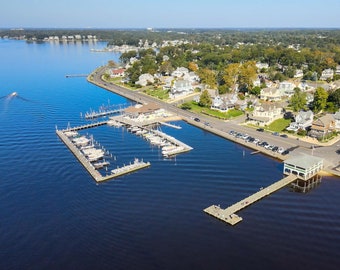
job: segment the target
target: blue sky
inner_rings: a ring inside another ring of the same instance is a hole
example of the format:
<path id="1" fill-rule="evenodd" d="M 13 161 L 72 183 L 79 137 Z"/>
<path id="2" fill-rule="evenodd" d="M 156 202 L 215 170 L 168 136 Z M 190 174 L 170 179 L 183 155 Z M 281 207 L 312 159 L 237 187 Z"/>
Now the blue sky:
<path id="1" fill-rule="evenodd" d="M 258 27 L 262 28 L 283 27 L 331 27 L 340 28 L 340 0 L 233 0 L 149 0 L 52 0 L 3 0 L 7 3 L 1 5 L 0 28 L 6 27 L 37 27 L 48 28 L 52 27 L 61 28 L 85 28 L 89 27 L 102 28 L 144 28 L 148 27 L 159 28 L 210 28 L 214 27 L 221 28 L 253 28 Z"/>

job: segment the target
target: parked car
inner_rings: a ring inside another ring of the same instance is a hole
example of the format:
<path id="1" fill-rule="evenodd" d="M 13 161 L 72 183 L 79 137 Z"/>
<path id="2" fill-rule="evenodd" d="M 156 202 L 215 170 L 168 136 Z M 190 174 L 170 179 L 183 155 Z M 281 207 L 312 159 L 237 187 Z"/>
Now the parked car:
<path id="1" fill-rule="evenodd" d="M 196 122 L 200 122 L 200 119 L 199 118 L 195 118 L 194 119 Z"/>
<path id="2" fill-rule="evenodd" d="M 286 134 L 281 134 L 280 137 L 284 138 L 288 138 L 288 135 Z"/>
<path id="3" fill-rule="evenodd" d="M 280 136 L 279 132 L 273 132 L 272 135 L 276 136 Z"/>
<path id="4" fill-rule="evenodd" d="M 264 129 L 263 128 L 259 128 L 257 129 L 256 130 L 256 131 L 263 132 L 264 132 Z"/>
<path id="5" fill-rule="evenodd" d="M 278 151 L 279 147 L 278 146 L 274 146 L 272 149 L 273 153 L 274 152 Z"/>
<path id="6" fill-rule="evenodd" d="M 286 150 L 282 152 L 282 155 L 286 155 L 289 154 L 289 150 Z"/>

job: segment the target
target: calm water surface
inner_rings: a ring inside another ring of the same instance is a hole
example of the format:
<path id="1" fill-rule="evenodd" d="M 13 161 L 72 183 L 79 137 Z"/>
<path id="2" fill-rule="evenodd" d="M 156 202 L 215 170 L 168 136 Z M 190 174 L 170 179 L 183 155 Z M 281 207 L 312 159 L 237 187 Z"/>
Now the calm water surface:
<path id="1" fill-rule="evenodd" d="M 162 126 L 162 130 L 193 147 L 192 151 L 169 160 L 163 159 L 158 148 L 150 146 L 146 141 L 121 129 L 104 126 L 84 131 L 90 134 L 117 158 L 111 161 L 113 166 L 122 164 L 138 157 L 151 162 L 151 168 L 97 185 L 55 134 L 55 126 L 62 127 L 84 123 L 79 114 L 106 104 L 121 104 L 129 101 L 86 82 L 85 78 L 65 78 L 66 74 L 88 73 L 111 59 L 118 61 L 119 55 L 110 53 L 91 53 L 89 48 L 101 48 L 106 44 L 27 44 L 22 41 L 0 40 L 1 75 L 0 80 L 0 232 L 0 269 L 310 269 L 340 269 L 340 229 L 340 182 L 338 178 L 324 177 L 320 185 L 307 194 L 293 192 L 287 187 L 244 210 L 239 213 L 245 220 L 233 228 L 203 213 L 202 209 L 214 203 L 226 207 L 282 177 L 282 165 L 276 161 L 261 155 L 251 155 L 249 150 L 179 121 L 181 131 Z M 7 97 L 14 91 L 19 92 L 17 97 Z"/>

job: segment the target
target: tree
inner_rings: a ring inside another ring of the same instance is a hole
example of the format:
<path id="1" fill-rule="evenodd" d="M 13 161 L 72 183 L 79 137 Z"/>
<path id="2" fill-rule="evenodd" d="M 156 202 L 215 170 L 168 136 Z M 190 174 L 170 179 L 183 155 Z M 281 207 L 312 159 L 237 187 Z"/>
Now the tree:
<path id="1" fill-rule="evenodd" d="M 198 105 L 202 107 L 210 107 L 212 103 L 211 97 L 210 96 L 207 90 L 204 90 L 201 95 L 200 98 Z"/>
<path id="2" fill-rule="evenodd" d="M 256 96 L 259 96 L 261 91 L 261 87 L 257 86 L 256 86 L 252 88 L 249 92 L 252 94 Z"/>
<path id="3" fill-rule="evenodd" d="M 240 87 L 240 89 L 249 90 L 253 85 L 253 81 L 256 77 L 256 73 L 257 69 L 256 64 L 254 61 L 247 61 L 240 67 L 240 71 L 238 80 Z"/>
<path id="4" fill-rule="evenodd" d="M 290 104 L 292 107 L 294 112 L 296 112 L 300 111 L 300 110 L 305 108 L 307 99 L 305 98 L 307 97 L 306 93 L 302 92 L 300 88 L 296 87 L 294 90 L 294 93 L 290 99 Z"/>
<path id="5" fill-rule="evenodd" d="M 108 66 L 111 68 L 113 68 L 117 66 L 117 65 L 114 60 L 109 60 L 108 62 Z"/>
<path id="6" fill-rule="evenodd" d="M 313 107 L 313 111 L 316 113 L 321 111 L 326 108 L 327 102 L 328 94 L 322 87 L 318 87 L 315 92 L 314 95 Z"/>
<path id="7" fill-rule="evenodd" d="M 223 81 L 224 79 L 225 84 L 227 87 L 232 89 L 235 85 L 238 79 L 239 73 L 240 64 L 236 63 L 232 64 L 229 64 L 224 70 Z"/>
<path id="8" fill-rule="evenodd" d="M 198 69 L 198 65 L 194 62 L 189 62 L 188 65 L 188 69 L 191 71 L 196 72 Z"/>
<path id="9" fill-rule="evenodd" d="M 217 87 L 216 78 L 216 73 L 212 70 L 206 68 L 198 70 L 198 74 L 201 80 L 201 82 L 207 85 L 212 89 L 215 89 Z"/>
<path id="10" fill-rule="evenodd" d="M 328 99 L 327 101 L 333 103 L 334 107 L 339 109 L 340 107 L 340 88 L 337 89 L 333 91 L 329 94 Z"/>

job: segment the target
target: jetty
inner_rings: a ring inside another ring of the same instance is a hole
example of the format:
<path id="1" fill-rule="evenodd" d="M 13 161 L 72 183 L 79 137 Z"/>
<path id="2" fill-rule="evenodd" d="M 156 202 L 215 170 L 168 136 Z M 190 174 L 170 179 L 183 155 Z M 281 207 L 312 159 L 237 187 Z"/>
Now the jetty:
<path id="1" fill-rule="evenodd" d="M 176 125 L 164 122 L 159 122 L 159 124 L 171 127 L 176 129 L 180 129 L 183 127 Z"/>
<path id="2" fill-rule="evenodd" d="M 246 207 L 247 207 L 256 202 L 282 188 L 298 179 L 297 175 L 291 174 L 286 177 L 265 188 L 263 188 L 259 191 L 240 201 L 232 205 L 225 209 L 220 208 L 220 206 L 214 205 L 210 206 L 202 211 L 231 225 L 234 225 L 241 221 L 242 221 L 242 217 L 239 216 L 235 213 Z"/>

